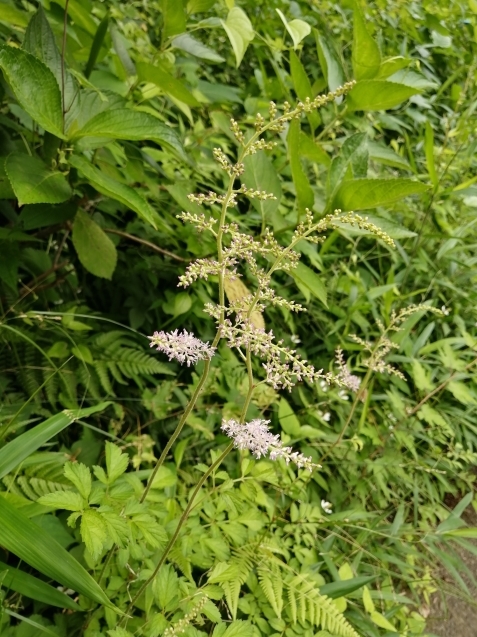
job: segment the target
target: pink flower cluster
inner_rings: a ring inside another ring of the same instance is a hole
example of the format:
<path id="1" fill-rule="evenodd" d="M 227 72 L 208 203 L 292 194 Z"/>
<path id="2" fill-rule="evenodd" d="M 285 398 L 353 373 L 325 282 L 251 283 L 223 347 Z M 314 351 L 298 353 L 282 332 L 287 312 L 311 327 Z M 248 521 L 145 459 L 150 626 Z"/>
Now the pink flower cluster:
<path id="1" fill-rule="evenodd" d="M 195 364 L 200 360 L 209 359 L 214 355 L 216 348 L 207 343 L 205 343 L 198 339 L 191 333 L 189 333 L 185 330 L 180 334 L 177 329 L 172 332 L 154 332 L 154 335 L 148 337 L 151 341 L 150 346 L 155 348 L 168 356 L 169 360 L 176 359 L 182 364 L 186 362 L 188 366 Z"/>

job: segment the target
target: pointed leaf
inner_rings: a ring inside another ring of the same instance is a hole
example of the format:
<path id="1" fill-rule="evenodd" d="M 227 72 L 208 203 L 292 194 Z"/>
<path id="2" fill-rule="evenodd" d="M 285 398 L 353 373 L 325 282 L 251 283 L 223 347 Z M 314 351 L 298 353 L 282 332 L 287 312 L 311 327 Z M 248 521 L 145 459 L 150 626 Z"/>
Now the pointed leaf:
<path id="1" fill-rule="evenodd" d="M 115 245 L 97 223 L 93 221 L 87 213 L 78 209 L 73 225 L 72 240 L 82 265 L 90 272 L 94 275 L 102 278 L 111 279 L 116 266 L 117 258 L 117 253 Z"/>
<path id="2" fill-rule="evenodd" d="M 76 488 L 83 498 L 87 501 L 91 492 L 92 482 L 90 469 L 82 463 L 77 463 L 67 462 L 64 467 L 64 475 Z"/>
<path id="3" fill-rule="evenodd" d="M 347 99 L 347 106 L 350 111 L 356 111 L 360 110 L 369 111 L 387 110 L 396 107 L 411 96 L 420 92 L 419 90 L 405 85 L 383 80 L 362 80 L 355 85 L 348 94 Z"/>
<path id="4" fill-rule="evenodd" d="M 105 449 L 107 471 L 110 484 L 114 483 L 127 469 L 129 462 L 129 458 L 127 454 L 122 452 L 117 446 L 110 442 L 106 442 Z"/>
<path id="5" fill-rule="evenodd" d="M 308 23 L 304 21 L 299 19 L 295 19 L 289 22 L 287 20 L 283 13 L 279 9 L 275 9 L 281 19 L 287 31 L 291 37 L 293 41 L 295 50 L 299 44 L 305 37 L 311 33 L 311 27 Z"/>
<path id="6" fill-rule="evenodd" d="M 212 49 L 207 46 L 187 33 L 185 33 L 175 37 L 172 41 L 172 46 L 182 50 L 196 57 L 207 60 L 211 62 L 221 63 L 226 60 Z"/>
<path id="7" fill-rule="evenodd" d="M 256 198 L 251 200 L 253 207 L 260 212 L 262 216 L 267 222 L 274 221 L 274 216 L 277 211 L 282 193 L 281 184 L 275 168 L 270 159 L 263 152 L 247 156 L 244 161 L 245 170 L 240 180 L 249 188 L 256 190 L 265 191 L 274 195 L 276 199 L 263 200 Z"/>
<path id="8" fill-rule="evenodd" d="M 64 175 L 57 171 L 51 171 L 40 159 L 19 153 L 15 153 L 8 156 L 5 162 L 5 170 L 18 201 L 19 205 L 41 203 L 61 203 L 69 199 L 72 195 L 72 190 Z"/>
<path id="9" fill-rule="evenodd" d="M 76 155 L 70 156 L 70 164 L 80 171 L 84 176 L 93 186 L 97 191 L 111 198 L 121 202 L 137 213 L 143 220 L 149 223 L 156 229 L 156 222 L 155 215 L 149 204 L 135 189 L 123 184 L 104 174 L 84 158 Z"/>
<path id="10" fill-rule="evenodd" d="M 314 296 L 322 302 L 327 308 L 327 295 L 326 288 L 320 277 L 310 268 L 303 263 L 299 262 L 297 267 L 290 272 L 291 276 L 295 279 L 301 290 L 308 299 L 310 294 Z"/>
<path id="11" fill-rule="evenodd" d="M 356 80 L 369 79 L 375 77 L 379 70 L 381 62 L 381 57 L 378 45 L 367 31 L 365 20 L 357 4 L 354 10 L 354 20 L 352 58 L 353 69 Z"/>
<path id="12" fill-rule="evenodd" d="M 186 29 L 186 14 L 183 1 L 181 0 L 162 0 L 163 26 L 163 31 L 162 36 L 164 40 L 172 36 L 183 33 Z"/>
<path id="13" fill-rule="evenodd" d="M 43 423 L 34 427 L 28 431 L 20 435 L 0 449 L 0 479 L 9 473 L 31 454 L 56 435 L 76 420 L 83 418 L 103 410 L 111 403 L 103 402 L 93 407 L 74 411 L 70 410 L 66 410 L 48 419 Z"/>
<path id="14" fill-rule="evenodd" d="M 228 13 L 226 21 L 221 21 L 222 25 L 228 36 L 235 54 L 236 60 L 236 67 L 239 67 L 249 43 L 253 40 L 255 34 L 251 23 L 248 17 L 244 11 L 238 7 L 233 7 Z"/>
<path id="15" fill-rule="evenodd" d="M 169 147 L 176 151 L 183 156 L 184 152 L 182 145 L 175 131 L 152 115 L 147 113 L 124 108 L 103 111 L 91 119 L 78 131 L 74 135 L 75 139 L 89 137 L 130 140 L 151 140 Z"/>
<path id="16" fill-rule="evenodd" d="M 315 30 L 315 35 L 318 54 L 321 68 L 328 85 L 329 91 L 334 91 L 346 82 L 346 77 L 340 57 L 330 36 L 326 33 L 321 33 Z M 343 98 L 341 97 L 336 99 L 337 104 L 341 103 Z"/>
<path id="17" fill-rule="evenodd" d="M 199 102 L 186 87 L 182 81 L 173 76 L 161 67 L 144 62 L 137 63 L 138 76 L 140 81 L 153 83 L 157 86 L 165 93 L 173 97 L 190 106 L 194 107 L 199 106 Z"/>
<path id="18" fill-rule="evenodd" d="M 4 497 L 0 497 L 0 545 L 17 556 L 43 574 L 99 603 L 111 607 L 112 605 L 104 592 L 98 584 L 76 560 L 41 527 L 34 523 L 7 501 Z"/>
<path id="19" fill-rule="evenodd" d="M 28 573 L 1 562 L 0 563 L 0 581 L 3 588 L 12 590 L 32 599 L 54 606 L 76 610 L 80 609 L 76 602 L 72 599 L 52 586 Z"/>
<path id="20" fill-rule="evenodd" d="M 404 178 L 402 179 L 354 179 L 346 181 L 339 188 L 334 201 L 334 207 L 342 209 L 344 211 L 369 209 L 384 205 L 393 203 L 409 195 L 420 194 L 428 190 L 428 186 L 419 182 L 409 179 Z"/>
<path id="21" fill-rule="evenodd" d="M 63 117 L 60 88 L 54 75 L 47 66 L 34 56 L 20 49 L 6 46 L 0 46 L 0 65 L 5 77 L 21 107 L 44 129 L 60 138 L 65 139 L 63 132 Z"/>
<path id="22" fill-rule="evenodd" d="M 72 491 L 57 491 L 41 496 L 37 501 L 38 503 L 52 509 L 61 509 L 71 511 L 82 511 L 85 507 L 85 502 L 80 494 Z"/>
<path id="23" fill-rule="evenodd" d="M 311 209 L 314 204 L 314 194 L 306 174 L 301 163 L 300 156 L 300 122 L 295 119 L 290 124 L 287 138 L 287 142 L 292 176 L 295 187 L 298 210 L 302 213 L 306 208 Z"/>

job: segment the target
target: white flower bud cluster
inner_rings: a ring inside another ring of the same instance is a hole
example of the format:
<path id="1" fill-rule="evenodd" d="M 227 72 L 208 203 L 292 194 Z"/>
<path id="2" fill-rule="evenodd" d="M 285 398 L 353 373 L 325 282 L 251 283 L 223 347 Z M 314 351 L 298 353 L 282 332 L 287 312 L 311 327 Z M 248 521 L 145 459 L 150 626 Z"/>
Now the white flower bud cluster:
<path id="1" fill-rule="evenodd" d="M 199 205 L 206 204 L 211 205 L 215 203 L 222 204 L 225 199 L 225 195 L 220 195 L 213 191 L 210 191 L 206 194 L 202 193 L 196 194 L 190 194 L 187 196 L 190 201 L 194 203 L 198 203 Z"/>
<path id="2" fill-rule="evenodd" d="M 268 456 L 273 461 L 281 458 L 288 464 L 291 462 L 295 464 L 300 468 L 304 468 L 310 471 L 318 465 L 313 464 L 311 457 L 307 457 L 300 453 L 294 452 L 291 447 L 284 446 L 279 436 L 271 433 L 268 426 L 271 421 L 259 419 L 255 419 L 247 423 L 241 423 L 233 419 L 223 421 L 221 428 L 233 441 L 235 448 L 242 450 L 250 450 L 253 455 L 258 459 Z"/>
<path id="3" fill-rule="evenodd" d="M 214 157 L 223 170 L 227 172 L 230 177 L 237 177 L 244 173 L 245 168 L 244 164 L 240 162 L 233 165 L 229 161 L 227 157 L 223 151 L 219 148 L 214 148 L 213 153 Z"/>
<path id="4" fill-rule="evenodd" d="M 189 333 L 185 330 L 180 334 L 177 329 L 169 333 L 163 331 L 159 332 L 154 332 L 153 336 L 147 337 L 151 340 L 150 347 L 154 347 L 168 356 L 169 360 L 176 359 L 182 364 L 185 362 L 188 366 L 195 364 L 201 360 L 210 359 L 215 354 L 216 348 L 198 339 L 191 333 Z"/>
<path id="5" fill-rule="evenodd" d="M 216 233 L 213 227 L 216 225 L 217 221 L 210 217 L 208 219 L 203 213 L 199 214 L 186 212 L 182 212 L 176 217 L 180 219 L 185 223 L 188 222 L 195 226 L 199 232 L 210 231 L 215 235 Z"/>
<path id="6" fill-rule="evenodd" d="M 343 352 L 341 348 L 337 348 L 336 353 L 336 361 L 339 368 L 339 372 L 335 377 L 335 382 L 340 385 L 345 387 L 354 392 L 358 392 L 361 384 L 361 380 L 357 375 L 351 374 L 347 367 L 344 357 Z"/>
<path id="7" fill-rule="evenodd" d="M 184 274 L 180 276 L 178 286 L 186 288 L 200 278 L 206 280 L 209 276 L 218 275 L 222 272 L 227 272 L 227 276 L 233 280 L 233 278 L 239 276 L 234 266 L 238 263 L 237 259 L 229 255 L 225 255 L 222 264 L 215 260 L 211 259 L 198 259 L 188 265 Z"/>
<path id="8" fill-rule="evenodd" d="M 184 632 L 193 620 L 197 619 L 201 613 L 205 605 L 208 600 L 208 596 L 204 594 L 194 607 L 182 618 L 177 622 L 173 625 L 168 627 L 163 633 L 163 637 L 174 637 Z"/>
<path id="9" fill-rule="evenodd" d="M 264 360 L 263 367 L 266 372 L 266 381 L 272 385 L 274 389 L 284 388 L 290 390 L 297 382 L 305 379 L 311 382 L 322 379 L 330 383 L 334 375 L 330 373 L 325 374 L 322 369 L 317 371 L 313 365 L 302 359 L 296 351 L 284 346 L 282 340 L 275 342 L 275 337 L 272 330 L 268 332 L 263 329 L 257 328 L 247 319 L 238 315 L 234 324 L 230 319 L 226 319 L 220 327 L 222 337 L 226 339 L 230 347 L 240 348 L 250 348 L 251 352 Z"/>

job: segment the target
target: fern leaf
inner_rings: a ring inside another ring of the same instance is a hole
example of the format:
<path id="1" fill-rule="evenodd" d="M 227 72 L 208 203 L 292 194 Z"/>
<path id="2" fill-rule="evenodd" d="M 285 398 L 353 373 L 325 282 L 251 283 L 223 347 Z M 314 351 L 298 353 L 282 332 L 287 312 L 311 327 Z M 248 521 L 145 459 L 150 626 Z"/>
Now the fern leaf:
<path id="1" fill-rule="evenodd" d="M 261 566 L 257 568 L 260 585 L 268 601 L 279 618 L 281 618 L 283 607 L 283 585 L 282 576 L 277 566 L 274 564 L 271 569 Z"/>

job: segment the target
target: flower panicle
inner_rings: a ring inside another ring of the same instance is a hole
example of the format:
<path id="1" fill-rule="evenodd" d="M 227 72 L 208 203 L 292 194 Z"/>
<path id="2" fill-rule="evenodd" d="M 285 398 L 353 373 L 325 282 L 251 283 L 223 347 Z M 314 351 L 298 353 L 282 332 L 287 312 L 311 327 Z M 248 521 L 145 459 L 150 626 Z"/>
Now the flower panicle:
<path id="1" fill-rule="evenodd" d="M 269 420 L 255 419 L 247 423 L 242 423 L 233 419 L 222 421 L 221 429 L 227 436 L 233 440 L 234 447 L 241 450 L 249 449 L 255 458 L 268 457 L 273 461 L 281 458 L 288 464 L 292 463 L 296 464 L 298 468 L 304 468 L 310 471 L 319 466 L 313 463 L 311 457 L 307 457 L 300 453 L 295 451 L 290 447 L 284 445 L 279 436 L 271 433 L 268 426 L 270 422 Z"/>
<path id="2" fill-rule="evenodd" d="M 177 329 L 172 332 L 154 332 L 153 336 L 149 336 L 150 341 L 150 347 L 154 347 L 168 356 L 170 360 L 174 359 L 178 360 L 181 364 L 185 363 L 189 366 L 203 360 L 210 359 L 215 354 L 216 348 L 202 341 L 194 336 L 192 332 L 190 333 L 185 330 L 179 333 Z"/>

